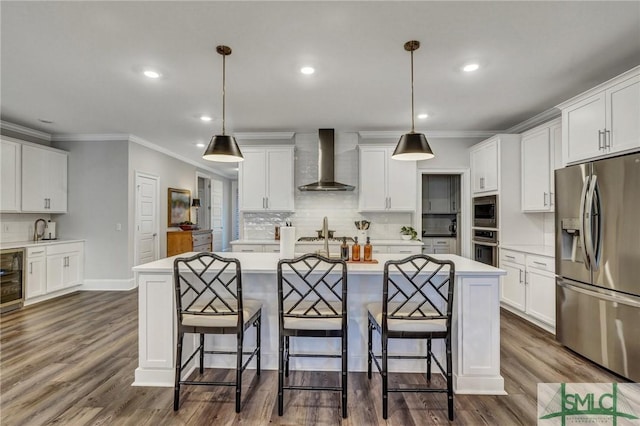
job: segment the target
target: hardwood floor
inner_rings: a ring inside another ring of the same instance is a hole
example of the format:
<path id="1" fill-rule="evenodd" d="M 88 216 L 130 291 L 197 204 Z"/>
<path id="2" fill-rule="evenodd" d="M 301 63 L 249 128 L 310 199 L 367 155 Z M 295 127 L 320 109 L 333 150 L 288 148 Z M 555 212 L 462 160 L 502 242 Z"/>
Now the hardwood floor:
<path id="1" fill-rule="evenodd" d="M 317 392 L 285 392 L 285 415 L 277 416 L 277 371 L 263 371 L 259 379 L 249 369 L 243 381 L 243 408 L 241 413 L 235 414 L 233 387 L 185 387 L 181 395 L 181 409 L 174 414 L 172 388 L 131 387 L 134 370 L 137 366 L 137 290 L 129 292 L 80 292 L 1 316 L 0 358 L 0 425 L 39 425 L 50 424 L 73 425 L 95 424 L 118 425 L 264 425 L 268 424 L 283 425 L 419 425 L 448 423 L 445 394 L 390 394 L 388 422 L 381 418 L 380 376 L 376 375 L 370 382 L 364 373 L 350 373 L 348 378 L 349 398 L 347 419 L 341 419 L 339 393 Z M 501 364 L 508 396 L 455 395 L 456 425 L 497 425 L 536 424 L 536 391 L 538 382 L 610 382 L 623 380 L 561 347 L 550 335 L 504 310 L 501 317 Z M 337 373 L 311 372 L 292 372 L 290 378 L 299 383 L 338 381 Z M 418 374 L 390 375 L 390 382 L 423 383 L 425 376 Z M 235 372 L 226 370 L 207 370 L 207 378 L 231 380 Z"/>

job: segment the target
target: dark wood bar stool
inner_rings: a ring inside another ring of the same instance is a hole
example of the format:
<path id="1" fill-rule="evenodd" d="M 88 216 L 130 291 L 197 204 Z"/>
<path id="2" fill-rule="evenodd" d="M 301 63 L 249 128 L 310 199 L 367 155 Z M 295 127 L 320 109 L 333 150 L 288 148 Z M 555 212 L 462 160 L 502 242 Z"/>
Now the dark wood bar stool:
<path id="1" fill-rule="evenodd" d="M 242 293 L 242 279 L 240 262 L 236 259 L 224 258 L 214 254 L 203 252 L 187 258 L 177 258 L 174 262 L 174 281 L 177 315 L 177 345 L 175 371 L 174 410 L 178 411 L 180 385 L 235 386 L 235 410 L 240 413 L 241 401 L 242 374 L 252 359 L 256 356 L 256 374 L 260 376 L 261 301 L 244 300 Z M 181 376 L 183 368 L 199 353 L 199 372 L 202 376 L 204 369 L 204 354 L 213 354 L 236 355 L 236 380 L 232 382 L 211 382 L 192 380 L 183 380 Z M 236 351 L 204 350 L 205 334 L 235 334 L 237 339 Z M 186 361 L 182 362 L 184 337 L 186 333 L 200 334 L 199 345 Z M 243 343 L 244 333 L 251 326 L 256 327 L 256 348 L 252 351 L 243 353 Z M 248 359 L 243 364 L 243 355 L 248 355 Z"/>
<path id="2" fill-rule="evenodd" d="M 455 267 L 452 261 L 441 261 L 426 255 L 419 254 L 396 261 L 386 261 L 384 268 L 382 303 L 367 304 L 368 314 L 368 378 L 371 379 L 373 360 L 382 377 L 383 419 L 388 419 L 388 392 L 438 392 L 447 394 L 449 420 L 454 420 L 452 375 L 451 328 L 455 277 Z M 403 388 L 388 388 L 388 359 L 426 359 L 426 373 L 428 384 L 431 385 L 431 361 L 435 363 L 446 379 L 446 388 L 419 387 Z M 389 356 L 388 351 L 389 339 L 427 339 L 427 356 L 409 355 Z M 446 356 L 446 370 L 432 353 L 432 339 L 441 339 L 445 340 Z M 373 330 L 377 331 L 380 335 L 382 355 L 375 355 L 372 344 Z"/>
<path id="3" fill-rule="evenodd" d="M 279 338 L 278 415 L 283 416 L 284 398 L 284 390 L 340 391 L 342 398 L 342 418 L 347 417 L 347 279 L 346 261 L 331 259 L 314 254 L 306 254 L 295 259 L 279 261 L 277 274 L 278 286 Z M 296 386 L 285 384 L 285 376 L 289 376 L 289 363 L 291 357 L 334 358 L 341 358 L 341 387 L 320 386 Z M 290 337 L 341 338 L 341 354 L 293 354 L 290 350 Z"/>

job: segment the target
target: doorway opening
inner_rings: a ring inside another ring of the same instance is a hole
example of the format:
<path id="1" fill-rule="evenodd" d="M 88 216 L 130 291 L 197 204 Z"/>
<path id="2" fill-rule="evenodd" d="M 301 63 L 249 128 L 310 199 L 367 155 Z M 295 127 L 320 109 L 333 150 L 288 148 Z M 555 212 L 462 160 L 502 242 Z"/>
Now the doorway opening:
<path id="1" fill-rule="evenodd" d="M 426 254 L 451 254 L 462 255 L 466 251 L 461 237 L 464 232 L 461 226 L 464 217 L 463 194 L 463 183 L 464 173 L 458 172 L 441 172 L 435 173 L 423 172 L 421 176 L 421 234 L 424 245 L 422 250 Z"/>

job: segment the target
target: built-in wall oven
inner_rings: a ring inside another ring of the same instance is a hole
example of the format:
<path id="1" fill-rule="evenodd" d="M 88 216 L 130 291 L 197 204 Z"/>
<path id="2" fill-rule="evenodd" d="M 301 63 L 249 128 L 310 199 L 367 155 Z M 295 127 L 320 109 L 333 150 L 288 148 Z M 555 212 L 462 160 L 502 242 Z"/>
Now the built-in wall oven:
<path id="1" fill-rule="evenodd" d="M 0 312 L 4 313 L 22 307 L 24 298 L 24 283 L 25 279 L 24 264 L 24 249 L 5 249 L 0 252 Z"/>
<path id="2" fill-rule="evenodd" d="M 498 199 L 497 195 L 491 195 L 473 198 L 473 227 L 494 228 L 498 229 Z"/>
<path id="3" fill-rule="evenodd" d="M 498 230 L 478 229 L 473 229 L 473 238 L 472 242 L 473 244 L 474 260 L 493 266 L 498 266 Z"/>

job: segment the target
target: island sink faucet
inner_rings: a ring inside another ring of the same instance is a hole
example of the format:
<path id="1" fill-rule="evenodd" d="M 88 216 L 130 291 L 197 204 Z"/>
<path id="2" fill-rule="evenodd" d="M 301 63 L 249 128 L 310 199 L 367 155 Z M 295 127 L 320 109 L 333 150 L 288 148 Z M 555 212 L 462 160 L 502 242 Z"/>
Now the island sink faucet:
<path id="1" fill-rule="evenodd" d="M 47 223 L 45 219 L 40 218 L 35 221 L 34 226 L 34 236 L 33 240 L 36 242 L 44 236 L 45 231 Z M 38 224 L 39 222 L 43 222 L 42 233 L 38 233 Z"/>
<path id="2" fill-rule="evenodd" d="M 328 218 L 326 216 L 323 218 L 322 235 L 324 240 L 324 244 L 323 249 L 318 251 L 318 254 L 328 257 L 330 256 L 329 251 L 329 246 L 328 242 L 329 236 Z"/>

